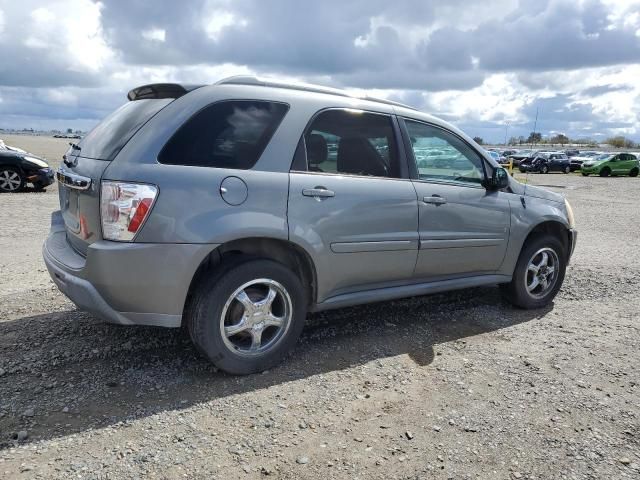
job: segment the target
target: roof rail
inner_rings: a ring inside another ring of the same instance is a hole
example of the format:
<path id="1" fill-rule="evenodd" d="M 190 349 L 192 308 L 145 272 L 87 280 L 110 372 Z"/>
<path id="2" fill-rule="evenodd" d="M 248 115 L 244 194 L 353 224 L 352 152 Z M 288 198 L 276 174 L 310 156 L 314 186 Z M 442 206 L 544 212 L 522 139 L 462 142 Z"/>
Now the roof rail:
<path id="1" fill-rule="evenodd" d="M 137 87 L 128 92 L 127 97 L 130 101 L 145 99 L 179 98 L 180 96 L 205 85 L 184 85 L 172 83 L 159 83 L 155 84 L 150 84 Z"/>
<path id="2" fill-rule="evenodd" d="M 345 90 L 317 85 L 304 83 L 293 83 L 247 75 L 240 75 L 222 79 L 215 83 L 215 85 L 243 85 L 258 86 L 287 89 L 340 96 L 343 97 L 355 98 L 374 102 L 416 110 L 415 108 L 401 103 L 385 99 L 381 99 L 368 96 L 360 96 L 350 93 Z"/>

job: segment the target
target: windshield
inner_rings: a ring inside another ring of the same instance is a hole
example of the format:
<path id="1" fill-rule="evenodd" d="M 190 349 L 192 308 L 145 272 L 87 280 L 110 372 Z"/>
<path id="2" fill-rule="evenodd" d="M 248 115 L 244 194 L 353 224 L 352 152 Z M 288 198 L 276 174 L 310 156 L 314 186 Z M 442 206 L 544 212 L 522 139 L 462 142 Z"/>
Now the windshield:
<path id="1" fill-rule="evenodd" d="M 487 151 L 487 152 L 493 159 L 498 160 L 500 159 L 500 154 L 494 151 Z"/>
<path id="2" fill-rule="evenodd" d="M 90 132 L 86 135 L 78 145 L 80 148 L 79 153 L 81 157 L 111 161 L 124 146 L 143 125 L 174 99 L 146 99 L 127 102 L 108 116 Z"/>
<path id="3" fill-rule="evenodd" d="M 601 154 L 592 159 L 596 161 L 601 161 L 610 159 L 610 158 L 614 156 L 612 154 L 608 154 L 604 153 L 606 154 Z"/>

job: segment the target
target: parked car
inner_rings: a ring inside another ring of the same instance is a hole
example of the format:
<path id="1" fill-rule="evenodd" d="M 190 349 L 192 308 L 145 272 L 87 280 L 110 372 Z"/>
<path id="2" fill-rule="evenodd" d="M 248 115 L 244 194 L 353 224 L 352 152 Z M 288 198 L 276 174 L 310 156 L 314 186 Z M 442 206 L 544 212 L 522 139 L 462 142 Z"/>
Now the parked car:
<path id="1" fill-rule="evenodd" d="M 500 151 L 501 156 L 502 156 L 506 158 L 512 155 L 517 153 L 517 150 L 508 149 Z"/>
<path id="2" fill-rule="evenodd" d="M 520 150 L 513 154 L 509 155 L 508 159 L 512 159 L 514 167 L 515 166 L 519 166 L 520 162 L 528 158 L 529 158 L 537 152 L 536 150 L 526 149 L 522 150 Z"/>
<path id="3" fill-rule="evenodd" d="M 114 323 L 178 327 L 185 324 L 196 347 L 219 368 L 236 375 L 262 371 L 277 363 L 295 344 L 309 312 L 482 285 L 500 284 L 506 298 L 520 308 L 538 308 L 550 303 L 560 288 L 577 238 L 570 204 L 559 194 L 515 181 L 468 136 L 450 124 L 406 106 L 389 101 L 354 97 L 343 91 L 307 85 L 299 86 L 251 77 L 233 77 L 208 86 L 146 85 L 129 91 L 129 102 L 114 112 L 66 153 L 65 161 L 58 172 L 61 210 L 52 215 L 51 231 L 42 252 L 53 282 L 81 308 Z M 418 154 L 426 161 L 435 150 L 448 153 L 456 168 L 436 168 L 430 161 L 418 167 Z M 329 156 L 329 144 L 337 144 L 335 158 Z M 386 145 L 388 156 L 381 155 L 379 146 Z"/>
<path id="4" fill-rule="evenodd" d="M 580 155 L 569 158 L 570 162 L 570 167 L 572 172 L 580 169 L 584 161 L 589 160 L 602 154 L 602 152 L 586 151 L 580 153 Z"/>
<path id="5" fill-rule="evenodd" d="M 487 154 L 491 156 L 496 162 L 501 163 L 503 159 L 499 152 L 491 150 L 486 150 Z"/>
<path id="6" fill-rule="evenodd" d="M 559 152 L 539 152 L 534 155 L 522 161 L 519 166 L 520 172 L 536 172 L 545 174 L 550 172 L 557 171 L 565 173 L 570 173 L 570 162 L 566 154 Z"/>
<path id="7" fill-rule="evenodd" d="M 35 189 L 43 189 L 54 182 L 54 173 L 45 160 L 34 155 L 27 153 L 22 150 L 18 151 L 8 148 L 0 149 L 0 192 L 18 192 L 24 189 L 27 184 L 32 184 Z"/>
<path id="8" fill-rule="evenodd" d="M 565 153 L 569 158 L 577 156 L 580 154 L 580 151 L 576 149 L 567 149 L 569 150 L 564 150 L 563 153 Z"/>
<path id="9" fill-rule="evenodd" d="M 603 177 L 614 175 L 628 175 L 632 177 L 637 177 L 640 170 L 639 162 L 636 156 L 630 153 L 605 153 L 601 155 L 583 162 L 581 169 L 582 175 L 587 176 L 591 174 L 597 174 Z"/>

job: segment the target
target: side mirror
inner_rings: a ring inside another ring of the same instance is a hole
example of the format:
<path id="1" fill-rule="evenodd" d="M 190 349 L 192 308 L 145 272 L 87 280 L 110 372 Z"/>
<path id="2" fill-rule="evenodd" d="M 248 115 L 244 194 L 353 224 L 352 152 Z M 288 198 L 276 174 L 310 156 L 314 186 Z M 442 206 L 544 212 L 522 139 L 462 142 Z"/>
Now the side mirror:
<path id="1" fill-rule="evenodd" d="M 485 188 L 492 190 L 499 190 L 505 188 L 509 185 L 509 174 L 503 167 L 499 167 L 494 169 L 492 177 L 489 179 L 485 180 L 484 184 Z"/>

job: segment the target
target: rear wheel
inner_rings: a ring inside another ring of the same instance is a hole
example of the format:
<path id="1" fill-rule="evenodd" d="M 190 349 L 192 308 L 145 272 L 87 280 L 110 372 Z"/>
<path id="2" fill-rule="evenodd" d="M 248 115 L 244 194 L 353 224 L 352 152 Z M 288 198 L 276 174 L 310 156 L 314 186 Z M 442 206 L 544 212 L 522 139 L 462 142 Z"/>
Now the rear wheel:
<path id="1" fill-rule="evenodd" d="M 5 192 L 17 192 L 21 191 L 24 187 L 25 182 L 21 172 L 14 168 L 10 167 L 0 167 L 0 191 Z"/>
<path id="2" fill-rule="evenodd" d="M 599 175 L 602 177 L 606 177 L 610 176 L 611 172 L 611 170 L 609 167 L 605 167 L 600 171 Z"/>
<path id="3" fill-rule="evenodd" d="M 630 171 L 629 176 L 633 177 L 637 177 L 639 173 L 639 171 L 638 167 L 635 167 Z"/>
<path id="4" fill-rule="evenodd" d="M 187 317 L 190 336 L 197 348 L 216 366 L 231 374 L 249 374 L 263 371 L 277 364 L 293 348 L 303 329 L 307 308 L 305 292 L 297 275 L 283 265 L 270 259 L 250 260 L 221 268 L 219 274 L 203 281 L 197 290 L 189 307 Z"/>
<path id="5" fill-rule="evenodd" d="M 526 243 L 519 257 L 511 282 L 502 286 L 503 295 L 515 306 L 526 309 L 543 308 L 553 300 L 560 288 L 564 279 L 566 267 L 566 254 L 559 239 L 549 234 L 541 234 L 533 237 Z"/>

